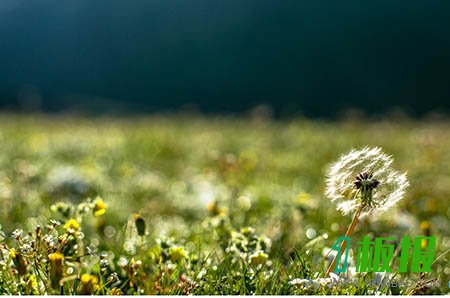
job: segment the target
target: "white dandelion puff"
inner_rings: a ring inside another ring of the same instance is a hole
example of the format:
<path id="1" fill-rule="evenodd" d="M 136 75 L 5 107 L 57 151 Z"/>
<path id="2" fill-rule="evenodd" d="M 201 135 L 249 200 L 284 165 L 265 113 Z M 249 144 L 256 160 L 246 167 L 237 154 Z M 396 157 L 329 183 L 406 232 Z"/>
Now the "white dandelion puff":
<path id="1" fill-rule="evenodd" d="M 328 171 L 326 183 L 327 185 L 325 194 L 336 204 L 338 209 L 345 215 L 356 211 L 362 206 L 362 214 L 378 214 L 385 211 L 394 205 L 403 198 L 405 191 L 409 184 L 405 173 L 401 173 L 395 170 L 391 166 L 393 161 L 392 157 L 383 153 L 381 148 L 377 147 L 373 148 L 366 147 L 360 150 L 352 150 L 348 154 L 342 155 L 336 163 L 332 164 Z"/>
<path id="2" fill-rule="evenodd" d="M 353 213 L 353 218 L 345 234 L 346 237 L 350 237 L 353 233 L 358 222 L 359 217 L 365 214 L 378 214 L 385 211 L 402 199 L 406 189 L 409 185 L 406 175 L 395 170 L 391 167 L 393 161 L 392 157 L 382 152 L 381 148 L 372 148 L 366 147 L 360 150 L 352 150 L 347 154 L 340 157 L 338 161 L 331 166 L 327 174 L 327 182 L 326 196 L 330 198 L 333 202 L 337 204 L 337 208 L 345 215 L 349 213 Z M 326 276 L 330 276 L 334 269 L 338 258 L 346 248 L 347 242 L 343 241 L 340 246 L 339 252 L 336 256 L 326 272 Z"/>

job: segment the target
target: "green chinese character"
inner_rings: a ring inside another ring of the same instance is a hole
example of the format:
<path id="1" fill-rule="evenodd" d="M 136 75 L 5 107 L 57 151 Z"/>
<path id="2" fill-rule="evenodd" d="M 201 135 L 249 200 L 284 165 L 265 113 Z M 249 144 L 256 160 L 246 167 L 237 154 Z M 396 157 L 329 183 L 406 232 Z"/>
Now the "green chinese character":
<path id="1" fill-rule="evenodd" d="M 401 245 L 400 243 L 401 248 L 400 261 L 400 265 L 398 271 L 403 273 L 408 271 L 408 266 L 410 251 L 411 244 L 410 241 L 410 237 L 408 236 L 404 236 L 401 241 Z"/>
<path id="2" fill-rule="evenodd" d="M 436 243 L 436 237 L 432 236 L 428 237 L 424 236 L 415 237 L 414 242 L 412 258 L 411 267 L 411 272 L 431 272 L 431 265 L 433 261 L 434 257 L 434 251 Z M 407 272 L 408 269 L 409 253 L 411 246 L 411 241 L 409 236 L 403 236 L 401 243 L 401 250 L 399 272 Z"/>
<path id="3" fill-rule="evenodd" d="M 375 242 L 375 246 L 373 264 L 373 272 L 392 272 L 390 266 L 390 262 L 393 257 L 395 248 L 395 244 L 387 244 L 382 242 L 387 241 L 392 241 L 396 239 L 393 237 L 387 237 L 383 238 L 376 238 Z"/>
<path id="4" fill-rule="evenodd" d="M 358 243 L 357 253 L 356 260 L 356 271 L 359 272 L 372 272 L 372 262 L 374 250 L 374 247 L 373 242 L 370 241 L 370 237 L 369 236 L 365 236 L 362 241 Z"/>
<path id="5" fill-rule="evenodd" d="M 432 236 L 428 237 L 424 236 L 415 237 L 412 257 L 411 268 L 411 272 L 431 272 L 431 265 L 433 261 L 434 257 L 436 241 L 436 237 Z M 423 250 L 421 249 L 422 243 L 426 244 Z"/>
<path id="6" fill-rule="evenodd" d="M 350 243 L 350 239 L 349 237 L 341 236 L 334 244 L 332 248 L 332 249 L 337 251 L 336 260 L 335 270 L 334 271 L 335 273 L 346 272 L 347 267 L 348 251 L 349 253 Z M 345 254 L 345 258 L 343 262 L 343 266 L 339 267 L 340 262 L 342 255 L 344 252 L 341 252 L 341 249 L 345 249 Z M 343 241 L 347 241 L 348 242 L 344 245 Z"/>

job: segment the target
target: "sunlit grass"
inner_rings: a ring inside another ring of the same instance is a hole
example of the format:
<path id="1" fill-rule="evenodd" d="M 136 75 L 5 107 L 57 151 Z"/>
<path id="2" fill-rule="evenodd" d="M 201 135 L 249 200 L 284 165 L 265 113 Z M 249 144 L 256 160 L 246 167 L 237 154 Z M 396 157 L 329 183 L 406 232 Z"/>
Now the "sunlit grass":
<path id="1" fill-rule="evenodd" d="M 128 293 L 165 294 L 283 294 L 323 293 L 342 294 L 390 293 L 389 287 L 369 287 L 368 282 L 373 274 L 358 275 L 359 286 L 323 288 L 315 291 L 288 284 L 295 278 L 312 279 L 323 276 L 330 262 L 327 252 L 336 239 L 343 234 L 351 219 L 340 214 L 324 196 L 326 166 L 353 147 L 380 146 L 395 157 L 395 167 L 406 171 L 411 185 L 402 201 L 380 219 L 366 217 L 353 236 L 358 240 L 364 235 L 384 236 L 423 235 L 420 223 L 428 221 L 432 236 L 437 236 L 436 258 L 449 248 L 450 146 L 450 122 L 389 121 L 363 122 L 323 122 L 300 119 L 288 121 L 264 121 L 240 118 L 209 118 L 189 116 L 157 116 L 137 119 L 115 118 L 92 119 L 37 116 L 33 117 L 2 115 L 0 119 L 0 216 L 5 246 L 0 257 L 0 294 L 29 293 L 70 294 L 92 292 L 100 294 Z M 57 287 L 52 287 L 51 268 L 47 257 L 55 248 L 40 246 L 37 254 L 24 252 L 25 269 L 21 273 L 19 260 L 13 260 L 9 248 L 18 251 L 25 244 L 12 238 L 11 234 L 17 227 L 32 233 L 28 241 L 36 240 L 36 225 L 41 225 L 43 238 L 51 218 L 60 222 L 50 233 L 54 237 L 67 237 L 68 243 L 61 247 L 64 258 L 63 273 Z M 448 255 L 439 259 L 425 279 L 441 279 L 441 288 L 430 288 L 431 293 L 447 293 Z M 141 237 L 136 229 L 135 212 L 145 221 L 145 235 Z M 71 234 L 65 226 L 72 217 L 81 226 Z M 407 273 L 395 278 L 419 280 L 418 275 Z M 402 294 L 410 292 L 415 286 L 400 288 Z M 97 204 L 100 197 L 106 206 Z"/>

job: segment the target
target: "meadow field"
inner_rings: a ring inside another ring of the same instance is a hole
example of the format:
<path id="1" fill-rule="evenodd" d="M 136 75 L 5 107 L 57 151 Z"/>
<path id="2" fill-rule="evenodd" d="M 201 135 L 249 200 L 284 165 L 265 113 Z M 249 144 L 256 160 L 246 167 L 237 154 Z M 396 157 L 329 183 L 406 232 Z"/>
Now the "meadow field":
<path id="1" fill-rule="evenodd" d="M 1 114 L 0 122 L 0 294 L 274 294 L 448 294 L 450 233 L 450 121 L 398 119 L 365 121 L 269 120 L 238 117 L 217 117 L 172 115 L 135 118 L 113 117 L 86 118 L 36 115 L 28 116 Z M 349 269 L 338 277 L 326 278 L 325 272 L 331 261 L 330 249 L 335 241 L 344 234 L 352 219 L 351 215 L 344 216 L 324 194 L 327 168 L 349 149 L 378 146 L 395 159 L 393 166 L 400 171 L 406 171 L 410 185 L 401 201 L 379 217 L 368 215 L 361 218 L 352 238 L 352 250 L 365 234 L 374 237 L 394 237 L 431 235 L 437 238 L 432 273 L 398 273 L 395 264 L 390 274 L 354 272 L 354 259 L 350 253 Z M 397 287 L 394 282 L 406 284 Z M 383 281 L 374 285 L 373 280 Z"/>

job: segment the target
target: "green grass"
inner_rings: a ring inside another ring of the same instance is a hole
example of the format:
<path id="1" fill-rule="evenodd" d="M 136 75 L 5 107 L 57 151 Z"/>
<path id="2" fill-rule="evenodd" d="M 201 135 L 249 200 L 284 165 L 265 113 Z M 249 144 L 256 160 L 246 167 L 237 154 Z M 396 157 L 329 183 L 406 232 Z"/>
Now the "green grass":
<path id="1" fill-rule="evenodd" d="M 391 293 L 389 287 L 373 287 L 368 283 L 373 274 L 351 276 L 359 282 L 352 286 L 306 288 L 288 284 L 295 278 L 314 279 L 323 276 L 329 262 L 325 255 L 336 239 L 343 234 L 351 219 L 340 214 L 324 195 L 324 174 L 328 165 L 353 147 L 380 146 L 395 158 L 394 168 L 407 172 L 411 185 L 400 204 L 380 218 L 365 218 L 352 238 L 357 242 L 365 235 L 398 237 L 424 235 L 419 223 L 429 222 L 432 235 L 437 237 L 436 258 L 449 249 L 450 185 L 450 121 L 419 122 L 414 120 L 363 122 L 324 122 L 301 119 L 286 121 L 259 121 L 243 118 L 208 118 L 196 116 L 157 116 L 136 119 L 122 118 L 87 119 L 70 117 L 0 115 L 0 222 L 2 226 L 0 236 L 0 294 L 74 294 L 86 292 L 101 294 L 123 293 L 128 294 L 352 294 Z M 422 280 L 439 279 L 442 285 L 426 290 L 432 294 L 446 294 L 450 270 L 447 253 L 436 261 L 430 273 L 423 276 Z M 52 287 L 52 266 L 48 255 L 56 250 L 64 255 L 61 286 Z M 92 202 L 99 195 L 107 205 L 106 213 L 97 217 L 92 214 Z M 72 217 L 80 222 L 79 234 L 67 234 L 63 225 Z M 146 221 L 146 235 L 141 237 L 136 233 L 134 212 Z M 393 279 L 419 281 L 418 273 L 396 274 Z M 252 262 L 250 256 L 260 252 L 267 255 L 267 260 Z M 11 234 L 18 227 L 25 231 L 20 240 L 12 239 Z M 62 223 L 49 232 L 46 228 L 52 218 Z M 400 288 L 400 294 L 412 293 L 415 284 Z M 46 244 L 43 238 L 48 233 L 56 243 Z M 92 274 L 92 281 L 81 280 L 81 274 Z M 37 224 L 41 226 L 42 234 L 39 241 L 36 235 Z M 175 252 L 177 248 L 183 252 L 177 260 Z M 20 253 L 14 259 L 10 249 Z"/>

